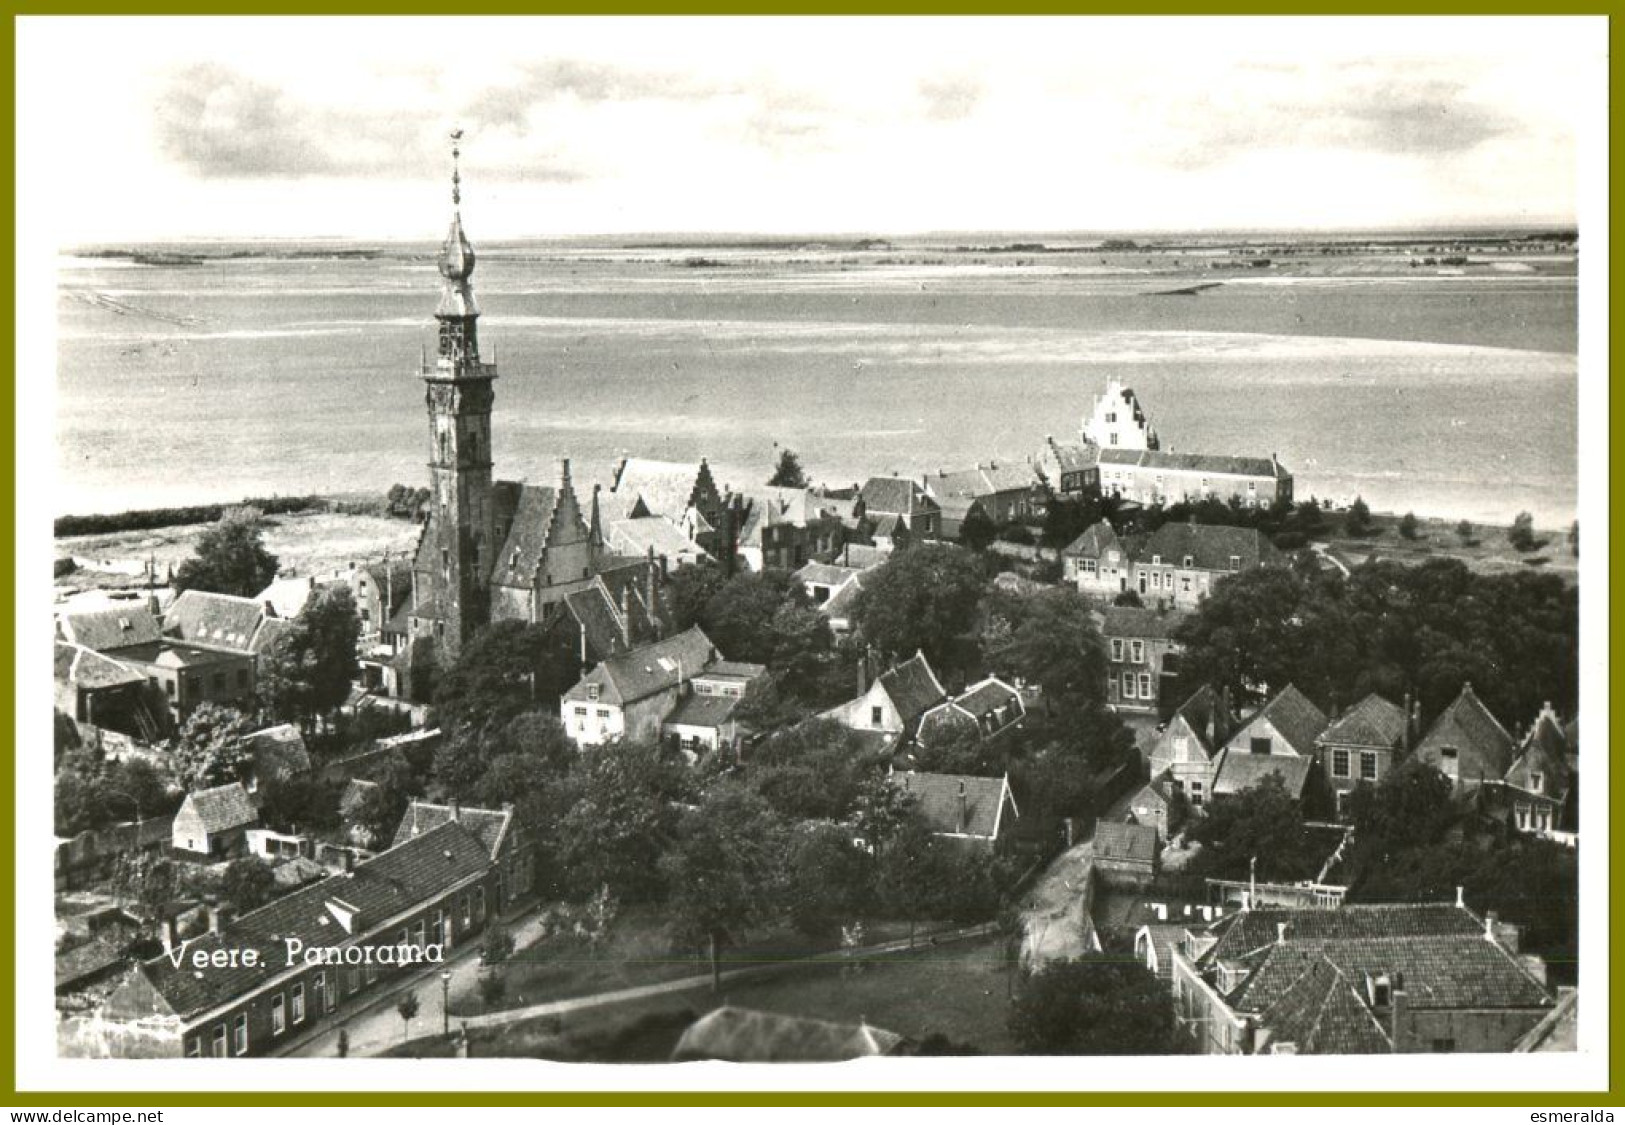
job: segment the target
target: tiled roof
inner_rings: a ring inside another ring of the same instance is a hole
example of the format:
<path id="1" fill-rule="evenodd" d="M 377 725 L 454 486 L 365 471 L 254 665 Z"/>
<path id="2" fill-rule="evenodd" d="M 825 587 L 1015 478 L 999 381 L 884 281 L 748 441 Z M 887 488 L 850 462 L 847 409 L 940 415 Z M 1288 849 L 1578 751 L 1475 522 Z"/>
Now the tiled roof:
<path id="1" fill-rule="evenodd" d="M 146 677 L 116 660 L 88 648 L 59 641 L 54 644 L 54 669 L 56 678 L 86 688 L 93 689 L 143 683 Z"/>
<path id="2" fill-rule="evenodd" d="M 624 705 L 674 687 L 704 670 L 719 654 L 701 629 L 696 626 L 682 633 L 630 651 L 607 658 L 566 693 L 566 699 L 586 699 L 586 685 L 594 682 L 606 684 L 618 695 L 619 702 Z"/>
<path id="3" fill-rule="evenodd" d="M 785 1014 L 723 1006 L 696 1020 L 683 1034 L 672 1053 L 672 1061 L 715 1060 L 746 1063 L 805 1062 L 832 1062 L 892 1054 L 904 1040 L 901 1035 L 865 1024 L 847 1024 Z"/>
<path id="4" fill-rule="evenodd" d="M 889 552 L 869 544 L 850 542 L 843 546 L 835 561 L 842 565 L 866 570 L 884 563 L 890 558 Z"/>
<path id="5" fill-rule="evenodd" d="M 1231 746 L 1222 751 L 1215 770 L 1212 791 L 1216 795 L 1236 794 L 1255 787 L 1272 775 L 1280 778 L 1287 793 L 1294 798 L 1302 798 L 1313 761 L 1310 757 L 1274 754 L 1256 754 Z"/>
<path id="6" fill-rule="evenodd" d="M 1307 755 L 1312 752 L 1316 739 L 1328 725 L 1326 715 L 1290 683 L 1267 702 L 1265 706 L 1247 720 L 1230 742 L 1230 746 L 1245 749 L 1248 729 L 1262 720 L 1268 720 L 1275 730 L 1298 755 Z"/>
<path id="7" fill-rule="evenodd" d="M 763 664 L 748 662 L 724 660 L 717 660 L 708 666 L 703 673 L 697 673 L 693 679 L 710 680 L 728 679 L 733 680 L 753 680 L 765 674 L 767 666 Z"/>
<path id="8" fill-rule="evenodd" d="M 247 652 L 264 616 L 263 608 L 257 600 L 195 590 L 187 590 L 180 594 L 165 613 L 163 623 L 165 632 L 195 644 L 222 647 Z"/>
<path id="9" fill-rule="evenodd" d="M 1172 975 L 1173 953 L 1186 934 L 1188 927 L 1181 923 L 1151 922 L 1141 927 L 1153 949 L 1156 960 L 1156 976 L 1163 981 L 1171 980 Z"/>
<path id="10" fill-rule="evenodd" d="M 1216 719 L 1221 735 L 1229 720 L 1227 716 L 1216 714 L 1220 709 L 1220 695 L 1211 686 L 1203 684 L 1174 712 L 1174 717 L 1183 717 L 1199 741 L 1210 759 L 1219 747 L 1209 744 L 1208 727 L 1210 719 Z"/>
<path id="11" fill-rule="evenodd" d="M 878 682 L 892 702 L 906 726 L 914 721 L 929 708 L 944 700 L 946 694 L 921 652 L 879 676 Z"/>
<path id="12" fill-rule="evenodd" d="M 1178 611 L 1162 611 L 1148 608 L 1112 606 L 1105 610 L 1101 633 L 1105 636 L 1162 639 L 1171 639 L 1178 628 L 1189 618 L 1189 614 Z"/>
<path id="13" fill-rule="evenodd" d="M 1157 857 L 1157 833 L 1154 827 L 1117 821 L 1097 820 L 1093 842 L 1093 854 L 1097 859 L 1120 860 L 1151 865 Z"/>
<path id="14" fill-rule="evenodd" d="M 611 549 L 631 555 L 646 556 L 651 549 L 657 557 L 695 559 L 708 556 L 706 551 L 686 536 L 677 526 L 664 516 L 649 517 L 611 521 L 607 526 L 606 539 Z"/>
<path id="15" fill-rule="evenodd" d="M 98 938 L 56 955 L 55 960 L 56 987 L 59 991 L 68 989 L 121 963 L 125 959 L 118 949 Z"/>
<path id="16" fill-rule="evenodd" d="M 249 735 L 245 741 L 254 754 L 256 772 L 262 781 L 308 772 L 313 765 L 302 734 L 295 725 L 289 723 L 264 729 Z"/>
<path id="17" fill-rule="evenodd" d="M 595 582 L 586 589 L 568 595 L 565 600 L 567 607 L 584 632 L 589 649 L 601 659 L 610 655 L 626 652 L 628 648 L 619 613 L 612 603 L 602 583 Z"/>
<path id="18" fill-rule="evenodd" d="M 1455 748 L 1458 758 L 1458 776 L 1462 779 L 1502 778 L 1511 766 L 1514 749 L 1513 739 L 1477 697 L 1469 684 L 1465 684 L 1458 696 L 1440 715 L 1414 750 L 1418 759 L 1438 767 L 1442 760 L 1442 750 Z"/>
<path id="19" fill-rule="evenodd" d="M 854 578 L 851 582 L 837 589 L 827 601 L 816 607 L 818 612 L 828 617 L 845 619 L 851 616 L 862 589 L 861 578 Z"/>
<path id="20" fill-rule="evenodd" d="M 1100 451 L 1099 460 L 1102 465 L 1133 465 L 1144 469 L 1195 472 L 1274 479 L 1291 475 L 1285 468 L 1271 458 L 1167 452 L 1168 451 L 1107 448 Z"/>
<path id="21" fill-rule="evenodd" d="M 1312 959 L 1323 957 L 1349 979 L 1363 984 L 1368 977 L 1401 974 L 1408 1005 L 1414 1009 L 1483 1009 L 1548 1007 L 1553 1003 L 1550 994 L 1501 945 L 1479 934 L 1415 934 L 1403 936 L 1338 939 L 1302 939 L 1293 937 L 1266 951 L 1256 968 L 1228 1001 L 1240 1011 L 1267 1010 L 1295 983 Z"/>
<path id="22" fill-rule="evenodd" d="M 1021 696 L 1015 689 L 992 676 L 967 689 L 953 700 L 954 704 L 979 718 L 991 714 L 997 707 L 1014 704 L 1019 710 L 1021 706 Z"/>
<path id="23" fill-rule="evenodd" d="M 616 468 L 610 491 L 630 516 L 641 498 L 641 508 L 651 515 L 678 519 L 697 500 L 703 473 L 709 476 L 709 469 L 703 459 L 699 465 L 634 458 L 623 458 Z"/>
<path id="24" fill-rule="evenodd" d="M 1082 471 L 1096 467 L 1099 457 L 1099 447 L 1092 445 L 1058 442 L 1051 440 L 1045 443 L 1060 472 L 1066 473 Z"/>
<path id="25" fill-rule="evenodd" d="M 1404 710 L 1377 694 L 1371 693 L 1330 724 L 1318 737 L 1320 744 L 1396 749 L 1403 743 L 1407 722 Z"/>
<path id="26" fill-rule="evenodd" d="M 493 561 L 491 579 L 496 585 L 529 587 L 549 542 L 554 511 L 560 493 L 555 488 L 528 484 L 518 485 L 518 491 L 512 514 L 512 522 L 505 542 Z"/>
<path id="27" fill-rule="evenodd" d="M 860 568 L 846 567 L 814 561 L 807 564 L 792 575 L 793 580 L 803 585 L 819 585 L 837 588 L 861 573 Z"/>
<path id="28" fill-rule="evenodd" d="M 1063 556 L 1068 556 L 1097 558 L 1111 547 L 1118 546 L 1120 542 L 1109 522 L 1102 519 L 1087 529 L 1063 550 Z"/>
<path id="29" fill-rule="evenodd" d="M 100 652 L 136 644 L 150 643 L 159 639 L 161 632 L 158 621 L 146 607 L 142 605 L 64 614 L 59 620 L 60 630 L 64 640 Z"/>
<path id="30" fill-rule="evenodd" d="M 277 577 L 253 599 L 262 605 L 269 605 L 279 617 L 289 619 L 296 617 L 301 613 L 311 593 L 331 585 L 348 585 L 347 579 L 331 576 L 321 579 L 311 576 Z"/>
<path id="31" fill-rule="evenodd" d="M 1266 564 L 1278 559 L 1278 554 L 1268 538 L 1256 529 L 1185 523 L 1166 523 L 1150 535 L 1135 555 L 1141 565 L 1183 566 L 1185 557 L 1191 557 L 1193 567 L 1211 571 L 1230 572 L 1232 558 L 1238 558 L 1240 570 Z M 1159 556 L 1162 563 L 1152 563 Z"/>
<path id="32" fill-rule="evenodd" d="M 933 473 L 926 478 L 925 486 L 930 494 L 940 502 L 945 497 L 975 498 L 992 496 L 1002 492 L 1029 491 L 1038 483 L 1033 466 L 1020 462 L 994 462 L 987 465 L 978 465 L 972 469 Z"/>
<path id="33" fill-rule="evenodd" d="M 1402 937 L 1416 935 L 1483 935 L 1483 923 L 1464 908 L 1444 903 L 1388 903 L 1380 904 L 1348 904 L 1336 909 L 1287 909 L 1265 908 L 1238 911 L 1214 923 L 1207 931 L 1217 937 L 1217 943 L 1201 956 L 1204 965 L 1224 961 L 1245 961 L 1278 941 L 1281 924 L 1286 924 L 1288 939 L 1311 941 Z"/>
<path id="34" fill-rule="evenodd" d="M 672 712 L 665 717 L 663 725 L 677 725 L 708 728 L 719 728 L 729 721 L 740 700 L 736 697 L 728 696 L 690 694 L 684 698 Z"/>
<path id="35" fill-rule="evenodd" d="M 1353 982 L 1331 961 L 1323 956 L 1311 958 L 1299 975 L 1260 1015 L 1260 1025 L 1271 1032 L 1271 1043 L 1291 1044 L 1299 1054 L 1374 1054 L 1392 1052 L 1392 1039 L 1359 995 Z"/>
<path id="36" fill-rule="evenodd" d="M 1008 794 L 1007 779 L 972 776 L 898 771 L 889 776 L 890 782 L 917 800 L 920 811 L 933 832 L 943 834 L 969 835 L 992 839 L 998 830 L 1001 806 Z M 963 824 L 961 819 L 963 793 Z"/>
<path id="37" fill-rule="evenodd" d="M 496 810 L 463 806 L 458 809 L 456 822 L 478 840 L 494 861 L 497 857 L 512 824 L 513 813 L 506 809 Z M 391 846 L 395 847 L 453 821 L 451 805 L 436 804 L 414 799 L 404 814 Z"/>
<path id="38" fill-rule="evenodd" d="M 911 517 L 917 514 L 938 511 L 938 505 L 924 490 L 919 483 L 911 479 L 887 477 L 872 477 L 864 484 L 861 495 L 869 514 L 875 516 L 890 514 Z"/>
<path id="39" fill-rule="evenodd" d="M 141 969 L 174 1012 L 186 1018 L 245 995 L 286 969 L 285 938 L 298 938 L 311 948 L 341 943 L 348 936 L 327 904 L 332 898 L 358 910 L 363 931 L 424 902 L 455 885 L 488 870 L 492 860 L 483 845 L 458 824 L 444 824 L 357 865 L 351 873 L 331 877 L 279 899 L 228 924 L 220 934 L 207 934 L 186 944 L 187 957 L 177 969 L 165 954 L 143 964 Z M 193 970 L 189 964 L 192 950 L 258 949 L 260 965 Z"/>
<path id="40" fill-rule="evenodd" d="M 240 782 L 232 783 L 190 793 L 185 799 L 183 809 L 189 805 L 198 816 L 205 830 L 210 833 L 218 833 L 258 822 L 258 814 L 247 792 Z"/>

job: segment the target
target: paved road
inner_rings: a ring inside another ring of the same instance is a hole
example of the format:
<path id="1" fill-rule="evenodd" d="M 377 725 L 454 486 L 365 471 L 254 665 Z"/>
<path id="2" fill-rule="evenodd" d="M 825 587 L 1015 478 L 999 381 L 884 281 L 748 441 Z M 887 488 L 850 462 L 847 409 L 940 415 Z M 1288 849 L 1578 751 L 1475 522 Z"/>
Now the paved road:
<path id="1" fill-rule="evenodd" d="M 1048 961 L 1076 958 L 1095 949 L 1093 923 L 1083 908 L 1083 896 L 1092 866 L 1092 839 L 1078 844 L 1059 855 L 1037 879 L 1028 893 L 1022 907 L 1022 939 L 1020 961 L 1023 967 L 1031 968 Z"/>

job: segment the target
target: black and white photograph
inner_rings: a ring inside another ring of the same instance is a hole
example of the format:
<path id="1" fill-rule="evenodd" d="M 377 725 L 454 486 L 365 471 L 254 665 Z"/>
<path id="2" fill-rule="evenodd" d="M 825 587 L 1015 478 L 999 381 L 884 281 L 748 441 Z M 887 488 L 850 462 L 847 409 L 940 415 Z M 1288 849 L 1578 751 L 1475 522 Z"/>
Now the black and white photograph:
<path id="1" fill-rule="evenodd" d="M 1428 1055 L 1363 1067 L 1367 1086 L 1461 1083 L 1441 1054 L 1479 1055 L 1476 1088 L 1571 1083 L 1607 1061 L 1606 839 L 1607 818 L 1606 21 L 1588 18 L 550 17 L 22 18 L 18 64 L 19 335 L 18 496 L 19 913 L 33 933 L 17 952 L 32 1053 L 88 1082 L 131 1080 L 106 1060 L 184 1060 L 163 1081 L 209 1085 L 300 1082 L 299 1060 L 395 1060 L 402 1087 L 497 1065 L 516 1083 L 619 1082 L 774 1083 L 772 1064 L 828 1063 L 813 1083 L 1108 1082 L 1156 1088 L 1313 1084 L 1325 1061 L 1235 1056 Z M 50 733 L 42 655 L 53 640 Z"/>

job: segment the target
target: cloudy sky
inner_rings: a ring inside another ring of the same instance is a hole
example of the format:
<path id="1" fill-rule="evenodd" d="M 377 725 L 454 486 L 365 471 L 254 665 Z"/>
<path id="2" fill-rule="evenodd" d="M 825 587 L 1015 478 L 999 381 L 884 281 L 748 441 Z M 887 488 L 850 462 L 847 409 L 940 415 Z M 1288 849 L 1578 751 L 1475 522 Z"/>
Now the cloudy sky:
<path id="1" fill-rule="evenodd" d="M 929 19 L 131 19 L 24 19 L 19 30 L 19 174 L 49 186 L 49 210 L 61 243 L 145 238 L 322 236 L 434 238 L 446 206 L 447 130 L 465 128 L 465 219 L 479 238 L 641 231 L 741 232 L 1321 228 L 1574 220 L 1583 122 L 1600 120 L 1606 30 L 1592 20 Z"/>

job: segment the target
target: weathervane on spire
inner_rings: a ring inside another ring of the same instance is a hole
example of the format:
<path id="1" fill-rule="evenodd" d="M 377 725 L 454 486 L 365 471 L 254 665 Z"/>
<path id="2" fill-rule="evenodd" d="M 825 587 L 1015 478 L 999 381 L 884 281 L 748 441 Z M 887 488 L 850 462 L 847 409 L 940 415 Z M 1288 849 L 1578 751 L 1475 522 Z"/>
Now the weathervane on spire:
<path id="1" fill-rule="evenodd" d="M 449 136 L 452 142 L 453 169 L 452 182 L 452 197 L 454 206 L 460 205 L 460 177 L 458 163 L 460 155 L 460 142 L 464 134 L 460 127 L 454 127 Z"/>

